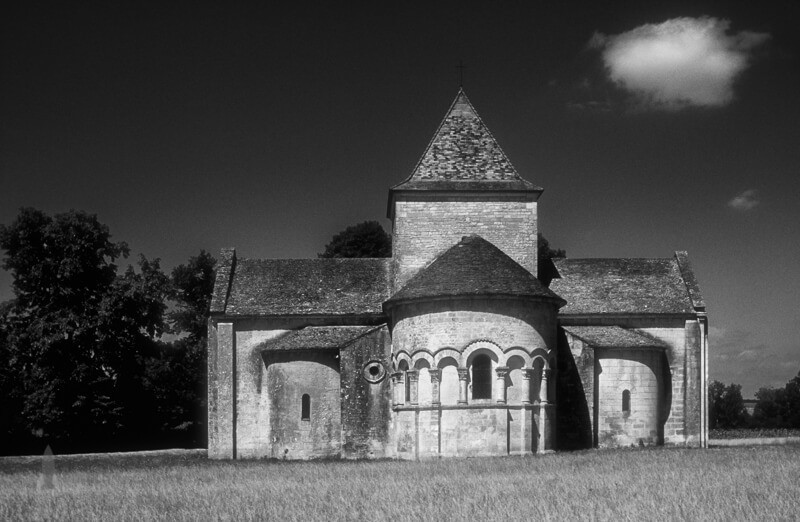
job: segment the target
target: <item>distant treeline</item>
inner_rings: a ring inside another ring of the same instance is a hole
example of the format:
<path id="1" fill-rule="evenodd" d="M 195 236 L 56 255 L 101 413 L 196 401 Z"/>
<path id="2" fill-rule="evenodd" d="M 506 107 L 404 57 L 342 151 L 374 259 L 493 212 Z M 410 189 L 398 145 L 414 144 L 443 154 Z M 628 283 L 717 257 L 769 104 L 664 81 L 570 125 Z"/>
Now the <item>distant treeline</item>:
<path id="1" fill-rule="evenodd" d="M 2 267 L 12 274 L 15 298 L 0 304 L 0 454 L 40 453 L 48 443 L 56 453 L 186 447 L 204 447 L 206 440 L 206 344 L 209 301 L 213 288 L 215 259 L 203 251 L 166 275 L 156 259 L 139 258 L 136 265 L 121 269 L 116 263 L 130 255 L 125 242 L 112 242 L 108 227 L 89 214 L 77 210 L 51 216 L 33 208 L 24 208 L 10 225 L 0 225 L 0 247 L 3 251 Z"/>
<path id="2" fill-rule="evenodd" d="M 709 429 L 738 429 L 742 428 L 765 429 L 800 429 L 800 372 L 798 375 L 791 380 L 782 388 L 760 388 L 755 395 L 757 400 L 752 415 L 746 410 L 741 393 L 741 386 L 737 384 L 725 385 L 718 381 L 712 381 L 708 386 L 709 408 Z"/>

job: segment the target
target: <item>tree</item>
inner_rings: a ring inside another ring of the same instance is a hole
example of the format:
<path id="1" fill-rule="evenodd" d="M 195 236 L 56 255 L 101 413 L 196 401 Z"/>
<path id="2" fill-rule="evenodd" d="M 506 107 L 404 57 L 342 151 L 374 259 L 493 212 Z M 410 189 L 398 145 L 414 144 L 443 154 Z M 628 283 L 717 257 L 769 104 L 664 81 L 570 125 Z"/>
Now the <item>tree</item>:
<path id="1" fill-rule="evenodd" d="M 188 264 L 176 266 L 172 273 L 175 307 L 168 315 L 173 332 L 182 335 L 171 343 L 160 343 L 158 355 L 148 360 L 145 374 L 149 391 L 153 398 L 159 423 L 158 429 L 163 436 L 162 443 L 197 446 L 205 443 L 207 380 L 207 326 L 211 296 L 213 292 L 216 260 L 204 250 L 199 255 L 189 259 Z"/>
<path id="2" fill-rule="evenodd" d="M 799 373 L 782 388 L 761 388 L 755 394 L 758 401 L 754 411 L 754 419 L 758 426 L 769 428 L 800 428 L 800 373 Z"/>
<path id="3" fill-rule="evenodd" d="M 539 232 L 537 236 L 538 248 L 538 258 L 540 262 L 543 260 L 557 258 L 566 258 L 566 251 L 562 249 L 552 249 L 548 240 Z"/>
<path id="4" fill-rule="evenodd" d="M 715 380 L 708 385 L 709 409 L 709 427 L 712 429 L 726 429 L 744 427 L 747 422 L 747 415 L 741 393 L 741 385 L 735 384 L 731 384 L 726 387 L 723 383 Z"/>
<path id="5" fill-rule="evenodd" d="M 164 330 L 165 300 L 170 292 L 169 281 L 160 270 L 158 260 L 149 261 L 142 256 L 138 262 L 139 272 L 131 267 L 118 276 L 116 260 L 129 254 L 124 242 L 112 242 L 108 227 L 100 223 L 96 216 L 75 210 L 50 217 L 37 209 L 24 208 L 10 226 L 0 225 L 0 247 L 5 251 L 2 266 L 12 274 L 15 300 L 3 313 L 3 357 L 16 377 L 13 387 L 22 399 L 19 414 L 27 431 L 70 446 L 112 440 L 128 427 L 140 424 L 146 413 L 138 414 L 141 368 L 146 357 L 151 354 L 156 339 Z"/>
<path id="6" fill-rule="evenodd" d="M 391 238 L 377 221 L 366 221 L 355 225 L 350 226 L 333 236 L 332 240 L 325 247 L 325 251 L 318 254 L 318 258 L 361 258 L 390 257 L 392 248 Z"/>

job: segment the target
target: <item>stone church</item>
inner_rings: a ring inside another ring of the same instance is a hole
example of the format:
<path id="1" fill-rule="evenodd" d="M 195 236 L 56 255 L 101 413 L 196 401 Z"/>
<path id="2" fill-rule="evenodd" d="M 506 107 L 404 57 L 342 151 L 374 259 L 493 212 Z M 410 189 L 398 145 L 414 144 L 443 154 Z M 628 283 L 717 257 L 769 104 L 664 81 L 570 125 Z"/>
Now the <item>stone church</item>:
<path id="1" fill-rule="evenodd" d="M 392 223 L 393 257 L 364 259 L 253 259 L 239 256 L 233 248 L 221 251 L 209 322 L 208 398 L 208 453 L 211 458 L 385 458 L 418 459 L 451 456 L 523 455 L 573 448 L 657 445 L 706 446 L 707 318 L 703 299 L 685 251 L 663 258 L 537 259 L 537 211 L 542 189 L 519 175 L 461 89 L 409 178 L 389 189 L 388 216 Z"/>

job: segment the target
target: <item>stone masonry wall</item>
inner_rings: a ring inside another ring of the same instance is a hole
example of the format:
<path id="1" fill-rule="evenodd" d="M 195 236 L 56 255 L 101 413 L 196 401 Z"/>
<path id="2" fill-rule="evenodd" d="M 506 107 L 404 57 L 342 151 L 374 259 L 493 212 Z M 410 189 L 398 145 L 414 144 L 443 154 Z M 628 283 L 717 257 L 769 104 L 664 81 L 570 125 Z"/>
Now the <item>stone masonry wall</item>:
<path id="1" fill-rule="evenodd" d="M 300 459 L 340 456 L 341 446 L 341 403 L 338 350 L 319 351 L 315 350 L 302 350 L 293 352 L 278 352 L 265 354 L 266 370 L 265 384 L 268 389 L 266 395 L 269 414 L 269 430 L 264 430 L 269 439 L 265 442 L 270 451 L 268 456 L 275 458 Z M 309 415 L 307 419 L 302 418 L 302 398 L 305 394 L 309 396 Z"/>
<path id="2" fill-rule="evenodd" d="M 609 447 L 659 443 L 661 429 L 659 424 L 662 396 L 661 368 L 662 354 L 660 350 L 615 350 L 596 350 L 597 382 L 597 431 L 599 447 Z M 623 411 L 623 394 L 626 390 L 629 394 L 629 411 Z"/>
<path id="3" fill-rule="evenodd" d="M 475 340 L 489 340 L 504 350 L 513 347 L 520 347 L 531 353 L 535 349 L 547 350 L 555 345 L 555 311 L 553 305 L 510 300 L 477 299 L 473 300 L 453 300 L 411 304 L 399 307 L 393 317 L 394 327 L 392 332 L 394 353 L 404 350 L 410 354 L 419 350 L 424 350 L 433 353 L 445 347 L 460 350 Z"/>
<path id="4" fill-rule="evenodd" d="M 399 196 L 396 202 L 393 230 L 393 249 L 395 264 L 395 289 L 401 288 L 411 276 L 466 235 L 477 234 L 492 243 L 533 274 L 537 275 L 537 203 L 528 196 L 485 196 L 480 199 L 450 196 L 436 196 L 436 200 L 419 198 L 412 200 L 407 196 Z"/>
<path id="5" fill-rule="evenodd" d="M 698 325 L 697 320 L 671 316 L 661 317 L 657 316 L 651 317 L 634 316 L 625 318 L 615 317 L 603 318 L 599 317 L 577 318 L 562 316 L 559 321 L 566 326 L 573 325 L 615 325 L 627 328 L 632 328 L 652 336 L 664 342 L 669 346 L 665 351 L 662 371 L 665 395 L 663 401 L 662 422 L 665 418 L 663 429 L 663 444 L 700 446 L 700 417 L 701 383 L 700 366 L 702 331 Z"/>
<path id="6" fill-rule="evenodd" d="M 234 458 L 243 458 L 268 457 L 272 455 L 270 432 L 270 405 L 267 380 L 265 372 L 266 368 L 259 347 L 262 343 L 304 325 L 296 320 L 274 319 L 254 322 L 238 321 L 235 325 L 234 335 L 235 359 L 235 403 L 236 409 L 235 416 L 236 452 Z"/>
<path id="7" fill-rule="evenodd" d="M 537 451 L 539 432 L 539 404 L 515 407 L 492 407 L 399 409 L 396 413 L 395 425 L 398 457 L 402 459 L 426 459 L 440 457 L 464 457 L 518 455 L 530 454 Z M 553 445 L 549 444 L 539 450 L 551 450 Z"/>
<path id="8" fill-rule="evenodd" d="M 341 385 L 342 456 L 346 458 L 381 458 L 394 456 L 394 449 L 390 444 L 391 398 L 391 343 L 387 327 L 383 327 L 355 341 L 340 351 Z"/>

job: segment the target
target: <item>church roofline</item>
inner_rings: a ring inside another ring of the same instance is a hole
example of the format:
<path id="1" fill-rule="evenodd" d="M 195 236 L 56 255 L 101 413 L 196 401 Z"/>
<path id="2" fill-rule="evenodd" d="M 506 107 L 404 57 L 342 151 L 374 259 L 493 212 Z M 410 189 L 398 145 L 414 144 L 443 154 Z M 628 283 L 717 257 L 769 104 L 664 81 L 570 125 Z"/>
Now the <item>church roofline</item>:
<path id="1" fill-rule="evenodd" d="M 543 189 L 521 177 L 468 98 L 461 87 L 409 176 L 403 181 L 389 188 L 387 216 L 391 218 L 395 195 L 402 193 L 427 192 L 479 192 L 483 191 L 500 192 L 541 194 Z M 463 113 L 457 115 L 459 104 L 469 115 L 467 121 L 474 121 L 473 133 L 464 133 Z M 445 132 L 446 125 L 456 118 L 462 118 L 461 125 Z M 437 145 L 441 147 L 438 152 L 433 152 Z"/>

